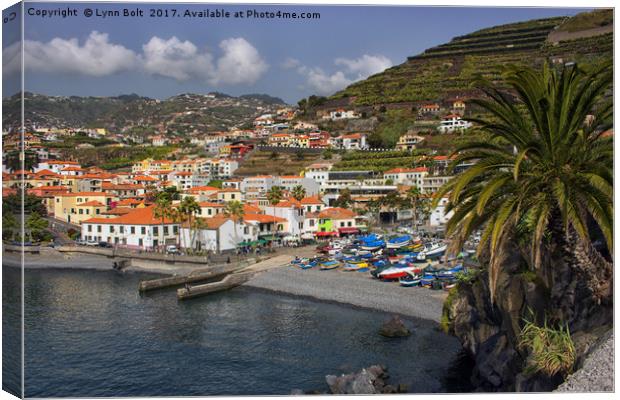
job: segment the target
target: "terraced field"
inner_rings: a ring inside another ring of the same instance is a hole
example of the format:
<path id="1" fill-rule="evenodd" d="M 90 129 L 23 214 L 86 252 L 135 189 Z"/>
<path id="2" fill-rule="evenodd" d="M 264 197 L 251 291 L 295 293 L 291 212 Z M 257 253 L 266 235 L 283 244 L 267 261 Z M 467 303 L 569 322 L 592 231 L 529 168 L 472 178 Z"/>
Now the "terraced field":
<path id="1" fill-rule="evenodd" d="M 420 55 L 409 57 L 405 63 L 388 69 L 365 80 L 353 84 L 332 96 L 331 101 L 340 101 L 348 97 L 350 105 L 365 106 L 395 103 L 440 101 L 459 96 L 465 97 L 477 94 L 472 88 L 472 82 L 481 77 L 501 83 L 501 69 L 508 64 L 538 65 L 548 59 L 552 62 L 563 63 L 570 61 L 592 63 L 611 58 L 613 53 L 613 33 L 608 24 L 614 20 L 610 10 L 596 11 L 596 19 L 586 18 L 581 14 L 573 18 L 561 17 L 536 20 L 493 27 L 455 38 L 448 43 L 428 49 Z M 566 25 L 570 30 L 572 40 L 566 40 L 555 43 L 548 40 L 550 33 L 560 39 Z M 601 33 L 591 37 L 593 29 Z M 583 35 L 578 35 L 580 26 L 583 30 Z"/>

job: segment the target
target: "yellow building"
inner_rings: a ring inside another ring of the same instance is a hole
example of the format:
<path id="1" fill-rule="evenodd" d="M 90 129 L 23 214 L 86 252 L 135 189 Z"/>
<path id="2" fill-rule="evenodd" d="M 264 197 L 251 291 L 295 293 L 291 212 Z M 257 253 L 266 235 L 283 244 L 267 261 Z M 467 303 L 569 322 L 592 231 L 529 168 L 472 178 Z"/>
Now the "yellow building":
<path id="1" fill-rule="evenodd" d="M 107 209 L 108 205 L 113 201 L 119 201 L 115 196 L 101 192 L 77 192 L 75 193 L 67 193 L 59 194 L 54 196 L 54 218 L 66 222 L 74 224 L 79 224 L 84 220 L 91 218 L 98 215 Z"/>
<path id="2" fill-rule="evenodd" d="M 146 159 L 135 163 L 132 167 L 132 172 L 135 173 L 152 172 L 165 171 L 169 171 L 173 170 L 171 161 L 165 160 L 154 160 L 151 158 Z"/>
<path id="3" fill-rule="evenodd" d="M 231 201 L 241 201 L 242 199 L 242 193 L 239 189 L 231 188 L 222 188 L 224 189 L 220 189 L 217 193 L 217 199 L 218 201 L 227 203 Z"/>

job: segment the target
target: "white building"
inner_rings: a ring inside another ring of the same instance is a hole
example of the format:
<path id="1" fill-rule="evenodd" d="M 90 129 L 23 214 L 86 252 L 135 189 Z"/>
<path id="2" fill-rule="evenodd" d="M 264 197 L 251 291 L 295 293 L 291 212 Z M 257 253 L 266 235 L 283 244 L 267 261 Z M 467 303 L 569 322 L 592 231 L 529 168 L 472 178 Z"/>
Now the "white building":
<path id="1" fill-rule="evenodd" d="M 305 190 L 307 196 L 312 196 L 318 194 L 320 189 L 318 184 L 315 180 L 305 177 L 294 175 L 288 175 L 284 176 L 275 177 L 274 185 L 281 186 L 285 190 L 292 192 L 293 188 L 297 186 L 302 186 Z"/>
<path id="2" fill-rule="evenodd" d="M 49 161 L 41 162 L 34 168 L 34 173 L 44 170 L 48 170 L 60 175 L 67 175 L 67 171 L 63 172 L 66 168 L 77 168 L 81 169 L 81 165 L 75 161 L 47 160 Z"/>
<path id="3" fill-rule="evenodd" d="M 270 175 L 259 175 L 257 176 L 244 178 L 241 184 L 241 189 L 244 193 L 249 191 L 254 192 L 263 193 L 267 192 L 270 188 L 276 184 L 276 181 L 274 177 Z"/>
<path id="4" fill-rule="evenodd" d="M 188 224 L 184 224 L 181 228 L 180 237 L 180 246 L 183 248 L 191 248 L 196 250 L 211 251 L 216 253 L 231 252 L 237 248 L 238 243 L 245 241 L 252 241 L 257 239 L 257 233 L 254 227 L 247 225 L 241 221 L 236 222 L 232 219 L 221 215 L 213 217 L 201 219 L 204 227 L 198 230 L 194 229 L 190 229 Z"/>
<path id="5" fill-rule="evenodd" d="M 304 175 L 305 177 L 313 180 L 318 183 L 321 188 L 327 181 L 329 177 L 329 172 L 332 167 L 332 163 L 315 163 L 306 168 Z"/>
<path id="6" fill-rule="evenodd" d="M 359 114 L 353 110 L 350 110 L 339 109 L 331 111 L 330 111 L 329 115 L 325 116 L 324 118 L 333 120 L 337 120 L 350 119 L 360 118 Z"/>
<path id="7" fill-rule="evenodd" d="M 437 206 L 431 212 L 429 219 L 429 226 L 441 226 L 446 224 L 453 215 L 453 210 L 446 214 L 446 207 L 449 201 L 448 197 L 442 197 Z"/>
<path id="8" fill-rule="evenodd" d="M 415 168 L 397 168 L 389 170 L 384 173 L 384 178 L 392 180 L 393 184 L 402 184 L 411 186 L 415 186 L 421 189 L 424 183 L 424 179 L 428 174 L 428 168 L 424 167 L 419 167 Z"/>
<path id="9" fill-rule="evenodd" d="M 297 202 L 284 200 L 275 205 L 270 205 L 265 207 L 264 214 L 282 218 L 288 221 L 286 225 L 286 230 L 282 232 L 293 236 L 300 237 L 303 232 L 304 224 L 304 208 Z"/>
<path id="10" fill-rule="evenodd" d="M 120 247 L 148 250 L 155 249 L 164 245 L 176 244 L 179 227 L 178 224 L 169 219 L 156 218 L 154 214 L 154 206 L 142 208 L 136 208 L 129 213 L 115 218 L 93 218 L 82 221 L 81 230 L 81 237 L 87 240 L 102 241 L 110 243 Z"/>
<path id="11" fill-rule="evenodd" d="M 440 124 L 437 128 L 438 131 L 442 133 L 447 133 L 452 132 L 458 130 L 463 130 L 471 127 L 473 125 L 469 122 L 461 119 L 460 115 L 454 114 L 450 114 L 443 118 Z"/>

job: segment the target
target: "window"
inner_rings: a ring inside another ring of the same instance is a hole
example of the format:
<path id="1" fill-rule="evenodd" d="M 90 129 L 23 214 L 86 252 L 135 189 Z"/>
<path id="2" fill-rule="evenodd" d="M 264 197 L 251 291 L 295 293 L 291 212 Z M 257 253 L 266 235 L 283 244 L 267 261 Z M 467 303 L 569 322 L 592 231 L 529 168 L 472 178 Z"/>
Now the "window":
<path id="1" fill-rule="evenodd" d="M 314 227 L 315 223 L 314 219 L 310 219 L 309 221 L 309 225 L 310 227 Z"/>
<path id="2" fill-rule="evenodd" d="M 177 235 L 178 233 L 178 226 L 173 226 L 173 234 Z"/>
<path id="3" fill-rule="evenodd" d="M 154 227 L 152 228 L 153 236 L 157 236 L 159 235 L 158 228 L 159 227 Z"/>
<path id="4" fill-rule="evenodd" d="M 340 222 L 340 227 L 344 227 L 345 225 L 345 223 L 344 222 Z"/>
<path id="5" fill-rule="evenodd" d="M 83 209 L 79 209 L 79 214 L 82 215 L 84 210 Z"/>
<path id="6" fill-rule="evenodd" d="M 125 233 L 124 232 L 124 226 L 120 226 L 119 229 L 121 234 Z"/>
<path id="7" fill-rule="evenodd" d="M 96 214 L 99 215 L 100 213 L 100 209 L 96 209 Z"/>
<path id="8" fill-rule="evenodd" d="M 98 225 L 97 228 L 97 232 L 100 233 L 102 232 L 102 228 L 101 225 Z"/>
<path id="9" fill-rule="evenodd" d="M 60 202 L 60 198 L 56 198 L 56 202 L 59 203 Z"/>
<path id="10" fill-rule="evenodd" d="M 75 214 L 75 209 L 73 208 L 71 208 L 71 214 Z"/>
<path id="11" fill-rule="evenodd" d="M 350 223 L 349 221 L 347 224 L 348 227 L 351 227 L 352 225 L 351 221 Z"/>
<path id="12" fill-rule="evenodd" d="M 144 235 L 146 234 L 146 229 L 145 227 L 141 227 L 141 234 Z"/>
<path id="13" fill-rule="evenodd" d="M 249 229 L 246 225 L 246 227 L 244 227 L 244 234 L 249 234 Z"/>
<path id="14" fill-rule="evenodd" d="M 163 233 L 164 235 L 168 235 L 169 233 L 169 229 L 168 229 L 169 227 L 168 226 L 164 226 L 163 229 Z"/>
<path id="15" fill-rule="evenodd" d="M 212 215 L 212 209 L 209 208 L 208 210 L 208 214 L 209 216 Z"/>
<path id="16" fill-rule="evenodd" d="M 131 234 L 135 234 L 135 227 L 133 226 L 130 227 L 130 232 Z"/>
<path id="17" fill-rule="evenodd" d="M 231 194 L 231 199 L 235 200 L 233 199 L 235 199 L 235 194 Z"/>
<path id="18" fill-rule="evenodd" d="M 88 225 L 87 227 L 87 231 L 90 232 L 92 232 L 92 225 Z"/>
<path id="19" fill-rule="evenodd" d="M 115 232 L 115 227 L 114 225 L 110 225 L 110 229 L 109 227 L 111 233 Z"/>

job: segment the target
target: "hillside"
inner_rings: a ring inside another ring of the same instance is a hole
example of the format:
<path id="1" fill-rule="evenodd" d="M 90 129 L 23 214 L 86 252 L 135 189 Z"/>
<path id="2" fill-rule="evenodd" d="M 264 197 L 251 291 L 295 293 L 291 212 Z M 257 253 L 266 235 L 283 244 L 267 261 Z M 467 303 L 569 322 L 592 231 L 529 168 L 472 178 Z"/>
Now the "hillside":
<path id="1" fill-rule="evenodd" d="M 428 49 L 421 54 L 407 58 L 406 62 L 351 85 L 329 98 L 320 108 L 351 106 L 373 106 L 400 103 L 409 108 L 421 102 L 436 101 L 440 102 L 457 96 L 466 97 L 475 94 L 470 87 L 472 81 L 479 76 L 501 82 L 500 72 L 503 65 L 510 64 L 538 65 L 548 58 L 551 62 L 562 63 L 571 61 L 582 62 L 596 62 L 604 58 L 611 58 L 613 50 L 613 10 L 600 10 L 592 13 L 583 13 L 571 18 L 561 17 L 528 21 L 492 27 L 454 38 L 448 43 Z"/>
<path id="2" fill-rule="evenodd" d="M 229 127 L 245 124 L 255 117 L 286 104 L 280 99 L 266 95 L 256 94 L 234 97 L 219 93 L 199 94 L 183 94 L 163 100 L 150 99 L 133 94 L 114 97 L 72 97 L 49 96 L 25 92 L 25 118 L 28 125 L 64 128 L 106 128 L 114 132 L 129 130 L 133 133 L 139 133 L 143 130 L 185 133 L 195 130 L 204 131 L 223 130 Z M 3 100 L 3 122 L 5 129 L 13 125 L 13 121 L 19 121 L 20 109 L 20 98 L 18 94 Z"/>

